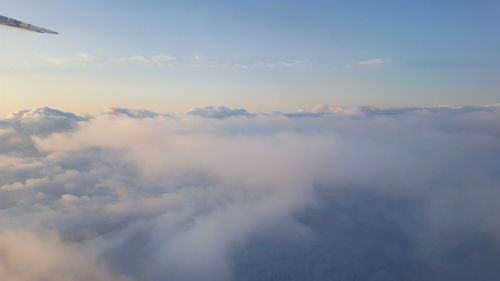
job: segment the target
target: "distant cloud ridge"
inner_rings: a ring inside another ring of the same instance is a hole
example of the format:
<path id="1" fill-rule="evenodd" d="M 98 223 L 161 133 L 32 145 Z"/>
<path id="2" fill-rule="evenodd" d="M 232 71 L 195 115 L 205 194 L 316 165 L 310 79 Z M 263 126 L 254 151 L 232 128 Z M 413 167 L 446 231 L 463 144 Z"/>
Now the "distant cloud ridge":
<path id="1" fill-rule="evenodd" d="M 223 119 L 231 117 L 241 116 L 245 116 L 247 117 L 256 115 L 251 113 L 244 109 L 231 109 L 227 107 L 223 106 L 213 107 L 215 106 L 209 106 L 207 107 L 199 107 L 190 109 L 187 113 L 189 115 L 198 116 L 208 118 Z"/>

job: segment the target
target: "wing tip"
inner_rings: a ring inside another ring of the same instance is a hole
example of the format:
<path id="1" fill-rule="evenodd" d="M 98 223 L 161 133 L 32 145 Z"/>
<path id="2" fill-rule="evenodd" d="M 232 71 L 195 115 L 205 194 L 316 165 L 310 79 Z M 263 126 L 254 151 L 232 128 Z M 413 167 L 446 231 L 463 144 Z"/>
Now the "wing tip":
<path id="1" fill-rule="evenodd" d="M 33 25 L 17 20 L 3 16 L 0 15 L 0 25 L 4 25 L 9 27 L 22 29 L 35 32 L 42 33 L 55 34 L 59 34 L 58 32 L 54 31 L 48 29 Z"/>

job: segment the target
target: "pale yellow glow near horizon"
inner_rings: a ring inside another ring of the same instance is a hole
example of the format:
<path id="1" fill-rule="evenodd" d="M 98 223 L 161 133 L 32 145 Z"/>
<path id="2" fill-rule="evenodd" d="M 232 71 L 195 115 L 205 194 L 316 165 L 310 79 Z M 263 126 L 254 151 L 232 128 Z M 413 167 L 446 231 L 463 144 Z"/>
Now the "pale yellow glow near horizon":
<path id="1" fill-rule="evenodd" d="M 162 113 L 175 114 L 181 114 L 194 107 L 217 106 L 225 106 L 233 108 L 243 108 L 252 112 L 270 112 L 282 110 L 282 111 L 293 112 L 304 107 L 300 105 L 277 108 L 269 104 L 264 103 L 260 104 L 254 103 L 250 103 L 243 105 L 236 102 L 211 102 L 207 99 L 201 100 L 192 99 L 188 98 L 175 100 L 176 98 L 152 100 L 143 100 L 131 97 L 119 98 L 124 93 L 114 92 L 94 92 L 93 96 L 97 96 L 101 95 L 101 98 L 94 99 L 90 98 L 85 98 L 86 92 L 81 90 L 75 90 L 67 91 L 69 94 L 44 90 L 32 91 L 15 89 L 7 98 L 2 97 L 0 104 L 0 119 L 11 113 L 27 109 L 27 110 L 43 107 L 48 107 L 81 115 L 99 113 L 113 107 L 120 107 L 134 109 L 144 109 Z M 312 108 L 312 104 L 304 109 Z M 5 86 L 0 90 L 4 92 Z"/>
<path id="2" fill-rule="evenodd" d="M 146 109 L 161 113 L 180 114 L 194 107 L 215 106 L 226 106 L 234 108 L 243 108 L 252 112 L 295 111 L 299 109 L 308 109 L 317 104 L 317 101 L 305 101 L 297 95 L 291 95 L 285 98 L 287 103 L 283 105 L 283 100 L 287 93 L 277 95 L 254 88 L 237 89 L 218 87 L 205 89 L 202 85 L 186 86 L 186 83 L 166 83 L 162 85 L 148 83 L 140 79 L 121 81 L 117 79 L 98 79 L 75 75 L 76 76 L 67 75 L 62 80 L 60 75 L 51 75 L 36 73 L 15 74 L 0 74 L 0 118 L 5 117 L 7 114 L 21 110 L 38 108 L 47 106 L 51 108 L 78 114 L 93 114 L 104 111 L 111 107 L 120 107 L 136 109 Z"/>

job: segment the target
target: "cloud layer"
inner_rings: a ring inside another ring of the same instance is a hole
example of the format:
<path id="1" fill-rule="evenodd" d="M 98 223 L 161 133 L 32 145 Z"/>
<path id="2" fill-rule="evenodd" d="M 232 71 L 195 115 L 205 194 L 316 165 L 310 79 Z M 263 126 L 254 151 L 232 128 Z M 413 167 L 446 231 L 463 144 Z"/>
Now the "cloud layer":
<path id="1" fill-rule="evenodd" d="M 95 116 L 80 116 L 46 108 L 15 113 L 0 121 L 0 279 L 11 281 L 58 280 L 190 280 L 354 280 L 486 280 L 495 280 L 500 274 L 497 261 L 500 257 L 500 162 L 500 110 L 497 106 L 412 108 L 342 107 L 323 105 L 310 110 L 293 113 L 250 113 L 245 110 L 220 107 L 197 108 L 180 117 L 146 111 L 116 108 Z"/>

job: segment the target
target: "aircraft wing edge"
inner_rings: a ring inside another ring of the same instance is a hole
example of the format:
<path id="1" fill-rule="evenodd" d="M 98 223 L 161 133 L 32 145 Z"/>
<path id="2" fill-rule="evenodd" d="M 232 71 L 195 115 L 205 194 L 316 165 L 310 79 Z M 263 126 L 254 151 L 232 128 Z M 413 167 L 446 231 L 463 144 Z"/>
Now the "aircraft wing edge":
<path id="1" fill-rule="evenodd" d="M 17 28 L 34 32 L 42 33 L 57 34 L 59 33 L 45 28 L 44 28 L 33 25 L 17 20 L 3 16 L 0 15 L 0 25 L 3 25 L 8 27 Z"/>

